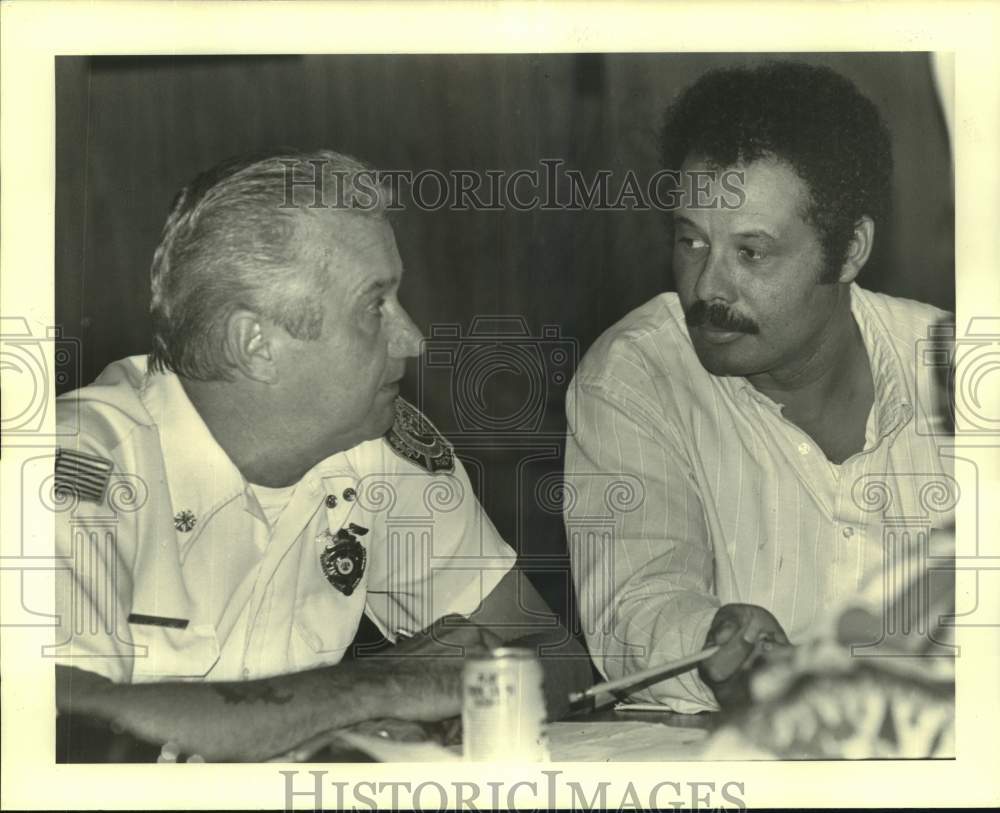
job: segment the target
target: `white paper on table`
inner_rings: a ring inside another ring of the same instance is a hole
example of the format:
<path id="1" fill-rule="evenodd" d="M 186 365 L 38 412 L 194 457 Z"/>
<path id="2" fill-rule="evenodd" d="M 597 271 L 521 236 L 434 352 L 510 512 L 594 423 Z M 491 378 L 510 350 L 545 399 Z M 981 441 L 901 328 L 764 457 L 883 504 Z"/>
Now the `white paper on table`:
<path id="1" fill-rule="evenodd" d="M 619 702 L 614 705 L 614 711 L 637 712 L 668 713 L 673 713 L 669 707 L 662 704 L 643 702 Z"/>
<path id="2" fill-rule="evenodd" d="M 669 726 L 657 723 L 605 721 L 601 722 L 557 722 L 546 727 L 552 761 L 588 761 L 621 762 L 676 760 L 698 760 L 709 733 L 705 729 Z"/>

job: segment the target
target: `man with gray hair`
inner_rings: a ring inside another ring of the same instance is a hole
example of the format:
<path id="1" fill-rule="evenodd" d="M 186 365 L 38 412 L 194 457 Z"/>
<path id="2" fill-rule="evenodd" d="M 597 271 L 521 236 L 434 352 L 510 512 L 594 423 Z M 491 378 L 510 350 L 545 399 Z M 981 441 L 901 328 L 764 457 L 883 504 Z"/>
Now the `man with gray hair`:
<path id="1" fill-rule="evenodd" d="M 407 358 L 420 353 L 422 337 L 397 298 L 403 267 L 386 214 L 387 198 L 371 169 L 335 152 L 274 154 L 228 163 L 203 174 L 180 194 L 166 224 L 152 267 L 153 352 L 112 363 L 92 384 L 58 399 L 61 418 L 79 422 L 77 441 L 58 450 L 54 490 L 65 508 L 57 516 L 57 549 L 73 566 L 56 591 L 62 639 L 58 648 L 57 703 L 61 712 L 99 718 L 142 739 L 210 760 L 258 760 L 285 754 L 327 733 L 381 717 L 433 722 L 459 713 L 462 655 L 516 640 L 529 645 L 564 643 L 570 636 L 550 618 L 538 634 L 538 618 L 550 610 L 514 566 L 516 557 L 485 515 L 452 448 L 423 415 L 397 395 Z M 550 716 L 564 710 L 567 695 L 590 681 L 589 664 L 569 642 L 563 658 L 544 660 Z M 396 646 L 373 657 L 344 661 L 364 614 Z"/>

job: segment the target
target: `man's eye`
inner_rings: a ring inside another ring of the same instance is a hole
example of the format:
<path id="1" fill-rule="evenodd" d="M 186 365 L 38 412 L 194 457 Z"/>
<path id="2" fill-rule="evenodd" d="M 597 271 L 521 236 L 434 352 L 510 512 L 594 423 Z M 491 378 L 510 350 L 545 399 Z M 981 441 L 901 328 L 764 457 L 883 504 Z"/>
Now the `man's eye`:
<path id="1" fill-rule="evenodd" d="M 380 313 L 386 302 L 385 298 L 380 298 L 375 300 L 370 304 L 368 309 L 371 313 L 376 314 Z"/>
<path id="2" fill-rule="evenodd" d="M 708 247 L 708 243 L 700 238 L 688 237 L 679 237 L 676 242 L 688 250 L 701 250 Z"/>
<path id="3" fill-rule="evenodd" d="M 739 249 L 739 257 L 752 262 L 756 262 L 764 259 L 764 255 L 762 251 L 748 247 L 743 247 Z"/>

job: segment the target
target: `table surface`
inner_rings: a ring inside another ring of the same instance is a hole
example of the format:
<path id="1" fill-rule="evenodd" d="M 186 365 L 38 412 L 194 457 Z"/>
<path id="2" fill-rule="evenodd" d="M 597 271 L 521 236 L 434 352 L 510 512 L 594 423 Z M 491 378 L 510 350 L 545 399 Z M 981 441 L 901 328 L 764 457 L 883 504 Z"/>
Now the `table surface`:
<path id="1" fill-rule="evenodd" d="M 582 714 L 548 725 L 549 750 L 553 761 L 581 762 L 591 761 L 612 762 L 673 761 L 696 760 L 700 758 L 700 751 L 717 723 L 718 714 L 685 715 L 669 711 L 628 711 L 612 709 Z"/>

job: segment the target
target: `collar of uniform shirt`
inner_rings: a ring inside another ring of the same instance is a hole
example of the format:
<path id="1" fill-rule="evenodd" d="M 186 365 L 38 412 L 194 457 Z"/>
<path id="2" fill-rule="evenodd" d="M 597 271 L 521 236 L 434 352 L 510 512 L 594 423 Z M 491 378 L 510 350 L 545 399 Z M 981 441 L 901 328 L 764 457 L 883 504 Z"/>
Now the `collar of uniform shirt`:
<path id="1" fill-rule="evenodd" d="M 242 475 L 214 438 L 188 398 L 175 373 L 149 373 L 140 396 L 158 431 L 172 504 L 176 511 L 190 511 L 201 525 L 219 508 L 241 494 L 247 500 L 246 483 Z"/>

